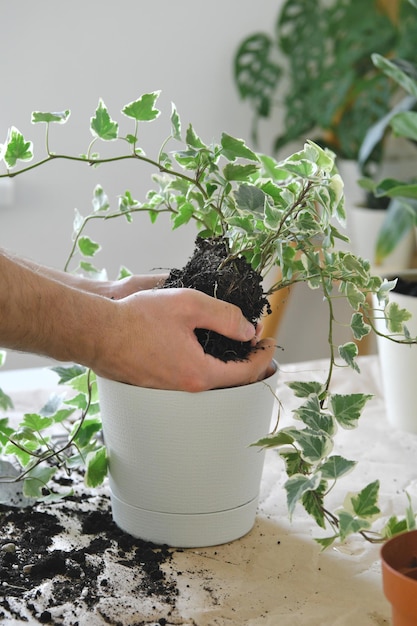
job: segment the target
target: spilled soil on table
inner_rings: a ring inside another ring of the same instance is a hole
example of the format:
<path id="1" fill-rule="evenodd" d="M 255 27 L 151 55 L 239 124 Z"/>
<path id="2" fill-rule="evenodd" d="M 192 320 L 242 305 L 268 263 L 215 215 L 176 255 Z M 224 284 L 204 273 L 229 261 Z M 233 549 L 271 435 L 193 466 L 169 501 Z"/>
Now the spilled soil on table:
<path id="1" fill-rule="evenodd" d="M 36 505 L 22 509 L 0 505 L 0 623 L 43 624 L 81 626 L 90 622 L 118 626 L 122 624 L 159 624 L 163 626 L 172 623 L 169 619 L 175 606 L 177 591 L 175 582 L 168 576 L 172 550 L 133 538 L 118 528 L 112 520 L 109 498 L 104 494 L 98 495 L 85 493 L 56 503 Z M 80 620 L 80 614 L 88 621 Z"/>

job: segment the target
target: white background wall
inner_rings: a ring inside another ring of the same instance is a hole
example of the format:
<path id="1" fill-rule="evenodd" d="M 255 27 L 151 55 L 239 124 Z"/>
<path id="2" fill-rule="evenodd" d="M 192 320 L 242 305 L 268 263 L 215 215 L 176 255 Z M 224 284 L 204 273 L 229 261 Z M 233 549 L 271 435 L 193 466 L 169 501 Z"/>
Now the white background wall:
<path id="1" fill-rule="evenodd" d="M 147 91 L 163 90 L 157 106 L 164 111 L 157 124 L 143 127 L 143 146 L 149 155 L 153 155 L 168 132 L 171 101 L 175 102 L 185 128 L 190 121 L 204 141 L 217 138 L 223 130 L 233 135 L 248 138 L 251 118 L 249 107 L 240 101 L 232 80 L 232 59 L 237 46 L 243 37 L 257 30 L 272 31 L 281 0 L 166 0 L 145 3 L 139 0 L 76 0 L 66 3 L 51 0 L 8 2 L 2 0 L 0 74 L 0 143 L 6 138 L 8 126 L 14 125 L 34 142 L 39 154 L 43 145 L 43 125 L 30 125 L 32 110 L 49 111 L 71 109 L 71 118 L 65 126 L 52 125 L 50 141 L 53 151 L 86 152 L 90 140 L 89 121 L 101 96 L 112 115 L 129 132 L 129 121 L 118 113 L 124 105 Z M 0 246 L 45 264 L 62 267 L 70 247 L 73 215 L 75 207 L 83 214 L 89 213 L 93 188 L 99 182 L 113 200 L 127 189 L 139 200 L 149 187 L 150 169 L 133 163 L 93 170 L 82 164 L 55 162 L 13 181 L 14 199 L 10 207 L 0 207 Z M 92 235 L 102 243 L 104 249 L 96 263 L 107 268 L 111 277 L 115 277 L 122 263 L 136 273 L 182 265 L 192 253 L 194 227 L 172 232 L 168 219 L 152 226 L 146 217 L 140 217 L 133 227 L 119 221 L 94 231 Z M 325 329 L 321 329 L 321 310 L 316 294 L 293 293 L 278 342 L 286 349 L 278 354 L 281 361 L 305 359 L 325 354 Z M 29 366 L 40 362 L 32 357 L 9 354 L 6 367 Z M 269 149 L 269 138 L 276 134 L 275 128 L 265 127 L 263 151 Z M 312 312 L 306 325 L 305 310 Z"/>

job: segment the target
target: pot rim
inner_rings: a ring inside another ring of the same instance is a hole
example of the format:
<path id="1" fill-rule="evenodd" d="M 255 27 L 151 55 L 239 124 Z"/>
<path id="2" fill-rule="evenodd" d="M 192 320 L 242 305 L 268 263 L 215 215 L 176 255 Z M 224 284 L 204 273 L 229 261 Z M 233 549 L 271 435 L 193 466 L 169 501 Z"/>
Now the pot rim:
<path id="1" fill-rule="evenodd" d="M 149 387 L 142 387 L 103 377 L 97 375 L 97 379 L 101 381 L 116 384 L 121 387 L 125 387 L 127 389 L 140 389 L 148 391 L 149 393 L 172 394 L 183 394 L 189 396 L 201 396 L 205 394 L 238 393 L 242 390 L 246 390 L 252 387 L 258 387 L 263 385 L 270 386 L 270 384 L 277 375 L 279 368 L 278 362 L 274 359 L 273 360 L 274 371 L 267 378 L 243 385 L 230 387 L 217 388 L 198 392 L 192 392 L 177 390 L 161 389 Z M 275 393 L 275 386 L 272 391 Z"/>
<path id="2" fill-rule="evenodd" d="M 390 556 L 386 554 L 391 550 L 393 545 L 399 541 L 402 541 L 405 536 L 411 537 L 411 542 L 414 536 L 415 538 L 415 544 L 417 548 L 417 529 L 406 531 L 392 537 L 383 544 L 380 551 L 380 555 L 383 566 L 393 574 L 408 582 L 410 584 L 417 586 L 417 580 L 412 578 L 408 576 L 402 572 L 397 567 L 392 564 Z"/>

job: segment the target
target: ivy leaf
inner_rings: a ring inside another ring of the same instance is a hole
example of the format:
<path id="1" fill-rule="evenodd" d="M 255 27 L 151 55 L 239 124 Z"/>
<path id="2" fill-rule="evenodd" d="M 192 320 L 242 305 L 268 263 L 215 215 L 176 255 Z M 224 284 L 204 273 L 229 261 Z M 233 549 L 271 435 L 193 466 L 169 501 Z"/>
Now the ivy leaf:
<path id="1" fill-rule="evenodd" d="M 54 423 L 60 423 L 66 420 L 74 413 L 74 409 L 63 409 L 59 410 L 52 416 Z"/>
<path id="2" fill-rule="evenodd" d="M 254 446 L 258 446 L 266 448 L 272 448 L 279 447 L 284 445 L 293 444 L 294 438 L 291 434 L 284 430 L 282 430 L 277 433 L 273 433 L 265 437 L 261 438 L 257 441 L 250 445 Z"/>
<path id="3" fill-rule="evenodd" d="M 133 135 L 129 133 L 125 137 L 126 140 L 129 144 L 134 145 L 138 139 L 137 136 Z"/>
<path id="4" fill-rule="evenodd" d="M 195 132 L 195 131 L 192 125 L 190 124 L 187 129 L 185 141 L 188 146 L 196 150 L 200 150 L 208 148 L 207 147 L 198 136 Z"/>
<path id="5" fill-rule="evenodd" d="M 69 382 L 69 384 L 74 390 L 79 391 L 86 395 L 89 393 L 89 383 L 92 391 L 92 400 L 96 401 L 97 397 L 97 393 L 94 374 L 87 369 L 77 377 L 72 378 Z"/>
<path id="6" fill-rule="evenodd" d="M 296 397 L 302 398 L 306 398 L 312 394 L 317 394 L 319 397 L 323 391 L 323 384 L 316 381 L 304 382 L 298 382 L 296 381 L 287 383 L 287 386 L 292 389 Z"/>
<path id="7" fill-rule="evenodd" d="M 385 309 L 385 315 L 387 322 L 387 326 L 389 331 L 395 333 L 402 333 L 404 330 L 404 322 L 410 319 L 411 313 L 404 309 L 400 308 L 397 302 L 389 302 Z"/>
<path id="8" fill-rule="evenodd" d="M 253 221 L 254 220 L 249 217 L 235 216 L 229 219 L 229 226 L 237 228 L 246 232 L 247 233 L 253 233 L 254 226 Z"/>
<path id="9" fill-rule="evenodd" d="M 330 397 L 330 406 L 334 416 L 338 423 L 345 429 L 353 429 L 357 427 L 357 423 L 364 407 L 367 401 L 373 397 L 372 394 L 367 394 L 355 393 L 353 394 L 332 394 Z"/>
<path id="10" fill-rule="evenodd" d="M 252 185 L 242 184 L 237 189 L 234 194 L 238 209 L 242 211 L 247 212 L 254 215 L 263 216 L 266 202 L 266 196 L 263 191 Z"/>
<path id="11" fill-rule="evenodd" d="M 408 504 L 408 505 L 406 509 L 406 516 L 407 530 L 415 530 L 416 528 L 416 513 L 415 513 L 413 508 L 412 501 L 408 493 L 407 492 Z"/>
<path id="12" fill-rule="evenodd" d="M 132 217 L 131 213 L 132 209 L 137 208 L 139 204 L 137 200 L 134 199 L 130 191 L 128 189 L 123 195 L 119 197 L 118 206 L 120 212 L 125 214 L 126 219 L 130 224 L 132 221 Z"/>
<path id="13" fill-rule="evenodd" d="M 13 403 L 10 397 L 1 389 L 0 390 L 0 408 L 5 411 L 8 409 L 12 409 L 13 407 Z"/>
<path id="14" fill-rule="evenodd" d="M 349 282 L 343 284 L 343 291 L 346 296 L 351 307 L 356 311 L 358 310 L 360 306 L 364 303 L 365 299 L 364 295 L 356 286 Z"/>
<path id="15" fill-rule="evenodd" d="M 3 452 L 8 455 L 14 455 L 17 459 L 22 467 L 26 467 L 31 460 L 33 456 L 28 452 L 10 441 L 5 445 Z M 34 451 L 38 446 L 37 440 L 31 447 L 26 440 L 25 444 L 25 448 L 29 450 L 33 449 Z M 13 436 L 17 439 L 16 432 Z"/>
<path id="16" fill-rule="evenodd" d="M 324 550 L 331 546 L 338 537 L 340 535 L 334 535 L 334 536 L 323 538 L 315 538 L 315 541 L 321 546 L 322 550 Z"/>
<path id="17" fill-rule="evenodd" d="M 33 143 L 25 140 L 23 136 L 17 128 L 11 126 L 5 146 L 5 151 L 3 157 L 8 168 L 13 168 L 16 164 L 18 160 L 27 161 L 31 160 L 33 157 Z"/>
<path id="18" fill-rule="evenodd" d="M 408 530 L 407 522 L 405 518 L 400 520 L 397 516 L 391 516 L 385 525 L 382 531 L 382 535 L 387 539 L 399 534 Z"/>
<path id="19" fill-rule="evenodd" d="M 416 529 L 416 515 L 413 509 L 412 502 L 410 497 L 408 493 L 406 493 L 409 503 L 406 509 L 406 513 L 404 518 L 400 519 L 396 516 L 391 516 L 384 526 L 382 530 L 382 534 L 384 538 L 388 539 L 398 534 L 408 531 Z"/>
<path id="20" fill-rule="evenodd" d="M 358 348 L 356 344 L 352 342 L 348 342 L 338 348 L 339 354 L 342 359 L 353 369 L 359 373 L 360 371 L 355 359 L 358 355 Z"/>
<path id="21" fill-rule="evenodd" d="M 95 488 L 102 484 L 105 478 L 107 473 L 108 461 L 106 448 L 104 446 L 93 452 L 88 453 L 86 460 L 86 472 L 84 480 L 87 487 Z"/>
<path id="22" fill-rule="evenodd" d="M 41 112 L 37 111 L 32 113 L 32 120 L 31 120 L 33 124 L 40 123 L 57 123 L 61 124 L 66 123 L 71 114 L 70 110 L 66 110 L 61 112 Z"/>
<path id="23" fill-rule="evenodd" d="M 333 435 L 335 431 L 335 424 L 332 416 L 321 411 L 320 402 L 318 397 L 316 394 L 309 396 L 305 403 L 298 408 L 294 410 L 295 416 L 314 431 L 322 431 L 329 435 Z"/>
<path id="24" fill-rule="evenodd" d="M 288 177 L 288 172 L 272 157 L 264 154 L 260 154 L 259 157 L 263 167 L 263 176 L 267 179 L 271 179 L 270 182 L 275 181 L 286 180 Z"/>
<path id="25" fill-rule="evenodd" d="M 288 477 L 292 476 L 296 474 L 301 474 L 305 475 L 310 469 L 310 465 L 303 460 L 299 451 L 294 451 L 282 450 L 278 452 L 283 459 L 285 463 L 286 470 Z"/>
<path id="26" fill-rule="evenodd" d="M 333 440 L 324 432 L 317 433 L 316 431 L 308 429 L 299 430 L 294 428 L 290 428 L 286 431 L 293 436 L 295 442 L 297 442 L 301 449 L 302 458 L 308 463 L 316 463 L 326 457 L 331 451 L 333 447 Z"/>
<path id="27" fill-rule="evenodd" d="M 284 486 L 287 493 L 287 503 L 290 519 L 292 518 L 296 505 L 302 498 L 306 492 L 317 489 L 320 483 L 320 477 L 316 475 L 309 478 L 301 474 L 297 474 L 290 477 L 286 482 Z"/>
<path id="28" fill-rule="evenodd" d="M 361 531 L 369 529 L 371 524 L 368 520 L 361 518 L 355 516 L 346 511 L 342 511 L 338 514 L 339 522 L 339 532 L 340 538 L 342 542 L 350 535 Z"/>
<path id="29" fill-rule="evenodd" d="M 291 162 L 289 159 L 285 164 L 285 169 L 289 172 L 296 175 L 307 179 L 312 177 L 316 174 L 318 169 L 316 164 L 308 160 L 300 159 L 299 161 Z"/>
<path id="30" fill-rule="evenodd" d="M 257 172 L 257 166 L 252 164 L 244 165 L 236 165 L 229 163 L 223 168 L 223 173 L 227 181 L 245 181 L 251 175 Z"/>
<path id="31" fill-rule="evenodd" d="M 67 367 L 59 366 L 51 368 L 59 377 L 58 384 L 62 384 L 64 385 L 74 378 L 76 378 L 83 374 L 87 371 L 84 366 L 76 365 L 72 365 Z"/>
<path id="32" fill-rule="evenodd" d="M 128 277 L 132 276 L 133 274 L 129 269 L 123 266 L 121 266 L 119 270 L 119 273 L 117 277 L 117 280 L 121 280 Z"/>
<path id="33" fill-rule="evenodd" d="M 175 160 L 185 169 L 192 170 L 196 170 L 198 167 L 198 153 L 194 149 L 186 150 L 175 152 L 174 155 Z"/>
<path id="34" fill-rule="evenodd" d="M 22 423 L 17 431 L 13 432 L 10 440 L 12 445 L 16 445 L 18 444 L 23 447 L 27 450 L 33 450 L 37 448 L 40 443 L 39 440 L 39 434 L 35 431 L 38 429 L 34 429 L 30 426 L 26 426 Z"/>
<path id="35" fill-rule="evenodd" d="M 124 107 L 122 111 L 126 116 L 134 119 L 137 121 L 149 122 L 155 119 L 160 115 L 160 111 L 153 107 L 160 94 L 160 90 L 143 95 L 137 100 L 130 103 Z"/>
<path id="36" fill-rule="evenodd" d="M 264 223 L 267 228 L 273 231 L 276 231 L 281 221 L 282 217 L 282 211 L 273 206 L 266 200 L 265 203 L 265 214 Z"/>
<path id="37" fill-rule="evenodd" d="M 43 465 L 38 465 L 30 471 L 28 476 L 23 483 L 23 494 L 28 497 L 39 499 L 43 498 L 43 488 L 46 487 L 48 483 L 56 471 L 56 467 L 50 467 Z"/>
<path id="38" fill-rule="evenodd" d="M 380 510 L 377 505 L 378 499 L 379 487 L 380 485 L 378 479 L 365 487 L 357 494 L 351 496 L 350 500 L 354 513 L 358 516 L 363 518 L 368 517 L 368 518 L 377 516 L 380 514 Z"/>
<path id="39" fill-rule="evenodd" d="M 87 236 L 79 238 L 77 243 L 80 251 L 84 256 L 89 257 L 93 257 L 101 248 L 100 244 L 96 243 Z"/>
<path id="40" fill-rule="evenodd" d="M 371 330 L 371 326 L 369 324 L 365 323 L 364 318 L 362 313 L 357 312 L 352 315 L 350 325 L 353 333 L 354 339 L 361 340 L 364 336 L 368 335 Z"/>
<path id="41" fill-rule="evenodd" d="M 223 155 L 230 161 L 234 161 L 238 158 L 243 158 L 254 161 L 258 162 L 259 160 L 258 156 L 245 144 L 244 140 L 235 138 L 223 132 L 221 139 L 221 143 L 223 150 Z"/>
<path id="42" fill-rule="evenodd" d="M 62 404 L 62 397 L 57 394 L 52 394 L 46 403 L 42 408 L 39 413 L 42 416 L 47 417 L 51 417 L 56 414 L 57 410 L 59 409 Z"/>
<path id="43" fill-rule="evenodd" d="M 356 466 L 356 462 L 348 460 L 338 455 L 332 455 L 320 468 L 321 474 L 324 479 L 335 480 L 348 473 Z"/>
<path id="44" fill-rule="evenodd" d="M 65 401 L 65 404 L 69 405 L 69 406 L 78 408 L 79 409 L 84 410 L 87 408 L 88 400 L 87 402 L 87 397 L 85 393 L 80 393 Z"/>
<path id="45" fill-rule="evenodd" d="M 118 123 L 112 120 L 102 99 L 100 99 L 97 108 L 95 112 L 95 116 L 90 119 L 90 128 L 93 135 L 105 141 L 112 141 L 118 138 Z"/>
<path id="46" fill-rule="evenodd" d="M 53 424 L 53 420 L 50 417 L 42 416 L 38 414 L 30 413 L 32 414 L 25 414 L 21 424 L 22 427 L 25 427 L 34 431 L 41 431 L 47 428 Z"/>
<path id="47" fill-rule="evenodd" d="M 3 418 L 1 419 L 0 420 L 0 444 L 4 446 L 8 443 L 10 435 L 14 434 L 14 429 L 8 426 L 9 421 L 8 418 Z"/>
<path id="48" fill-rule="evenodd" d="M 96 280 L 107 280 L 107 274 L 105 269 L 99 269 L 92 264 L 85 261 L 86 260 L 81 260 L 79 264 L 79 268 L 83 274 L 88 274 Z"/>
<path id="49" fill-rule="evenodd" d="M 307 513 L 313 517 L 320 528 L 326 528 L 326 522 L 324 514 L 324 505 L 323 501 L 325 492 L 327 488 L 327 483 L 322 480 L 318 488 L 314 490 L 308 491 L 302 496 L 302 503 Z"/>
<path id="50" fill-rule="evenodd" d="M 172 102 L 171 123 L 171 129 L 172 137 L 177 140 L 181 142 L 181 123 L 179 115 L 176 108 L 174 104 Z"/>
<path id="51" fill-rule="evenodd" d="M 345 253 L 342 258 L 343 266 L 347 275 L 360 276 L 366 279 L 367 275 L 366 267 L 364 265 L 363 260 L 350 253 Z"/>
<path id="52" fill-rule="evenodd" d="M 100 212 L 98 211 L 104 212 L 108 210 L 110 205 L 108 197 L 101 186 L 97 185 L 94 190 L 93 201 L 92 199 L 93 208 L 94 212 Z"/>
<path id="53" fill-rule="evenodd" d="M 101 430 L 101 421 L 96 418 L 85 418 L 80 426 L 79 424 L 75 424 L 73 429 L 72 436 L 75 436 L 75 441 L 80 448 L 86 447 L 90 443 L 92 436 Z"/>
<path id="54" fill-rule="evenodd" d="M 190 202 L 184 202 L 179 208 L 178 213 L 174 215 L 173 220 L 173 229 L 177 228 L 182 225 L 188 223 L 194 214 L 195 210 L 193 204 Z"/>

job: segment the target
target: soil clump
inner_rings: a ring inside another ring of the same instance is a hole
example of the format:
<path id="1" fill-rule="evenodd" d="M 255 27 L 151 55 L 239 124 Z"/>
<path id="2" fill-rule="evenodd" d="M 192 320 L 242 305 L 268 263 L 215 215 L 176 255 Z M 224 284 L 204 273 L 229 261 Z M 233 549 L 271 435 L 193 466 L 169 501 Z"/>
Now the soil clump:
<path id="1" fill-rule="evenodd" d="M 197 238 L 194 253 L 186 265 L 181 269 L 172 269 L 162 288 L 191 288 L 196 289 L 216 298 L 233 304 L 239 307 L 246 318 L 256 326 L 257 322 L 265 309 L 270 312 L 269 304 L 262 287 L 262 276 L 253 269 L 243 256 L 235 257 L 230 257 L 225 239 L 219 238 L 205 239 Z M 223 336 L 213 331 L 205 329 L 196 329 L 196 335 L 205 352 L 226 362 L 244 360 L 252 350 L 251 342 L 240 342 Z"/>

